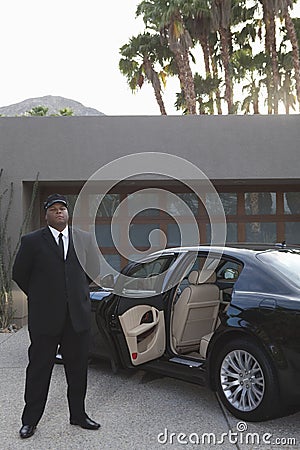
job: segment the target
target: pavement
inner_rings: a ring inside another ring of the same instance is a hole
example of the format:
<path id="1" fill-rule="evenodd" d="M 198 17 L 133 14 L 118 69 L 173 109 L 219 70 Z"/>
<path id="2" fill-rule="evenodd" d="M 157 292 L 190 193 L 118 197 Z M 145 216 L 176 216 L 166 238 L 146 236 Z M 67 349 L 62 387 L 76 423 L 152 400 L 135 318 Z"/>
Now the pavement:
<path id="1" fill-rule="evenodd" d="M 27 329 L 24 327 L 16 333 L 0 333 L 0 450 L 98 450 L 102 449 L 127 450 L 192 449 L 199 448 L 204 449 L 219 448 L 223 450 L 268 450 L 279 449 L 300 450 L 300 411 L 275 420 L 258 423 L 247 423 L 239 421 L 223 409 L 214 393 L 206 388 L 170 378 L 147 373 L 141 370 L 125 371 L 113 374 L 107 361 L 98 361 L 90 364 L 89 369 L 86 408 L 90 417 L 102 424 L 100 430 L 95 431 L 85 430 L 69 424 L 64 370 L 62 365 L 56 365 L 54 369 L 46 409 L 33 437 L 23 440 L 19 438 L 20 418 L 23 407 L 23 396 L 29 339 Z"/>

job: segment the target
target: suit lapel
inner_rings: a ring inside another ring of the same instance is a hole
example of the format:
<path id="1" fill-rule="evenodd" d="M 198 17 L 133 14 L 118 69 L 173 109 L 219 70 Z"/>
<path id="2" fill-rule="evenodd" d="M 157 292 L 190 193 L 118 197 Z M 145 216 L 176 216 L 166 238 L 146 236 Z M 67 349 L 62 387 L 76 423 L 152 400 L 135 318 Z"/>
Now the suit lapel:
<path id="1" fill-rule="evenodd" d="M 42 236 L 47 244 L 56 254 L 61 260 L 62 258 L 61 254 L 60 256 L 59 248 L 49 228 L 47 227 L 46 226 L 43 230 Z"/>

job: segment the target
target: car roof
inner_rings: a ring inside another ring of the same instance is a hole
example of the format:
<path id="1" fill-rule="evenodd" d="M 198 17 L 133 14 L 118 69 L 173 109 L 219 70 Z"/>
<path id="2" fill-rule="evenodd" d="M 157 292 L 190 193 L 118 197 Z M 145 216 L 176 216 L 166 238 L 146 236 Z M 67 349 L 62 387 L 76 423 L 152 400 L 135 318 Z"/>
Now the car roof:
<path id="1" fill-rule="evenodd" d="M 230 257 L 242 260 L 244 262 L 252 260 L 259 254 L 270 252 L 276 252 L 292 250 L 296 250 L 300 252 L 300 245 L 287 246 L 285 243 L 276 244 L 272 243 L 268 244 L 264 243 L 235 243 L 230 246 L 218 245 L 211 245 L 205 244 L 189 246 L 176 247 L 172 247 L 159 250 L 156 251 L 136 260 L 135 263 L 143 263 L 157 257 L 190 252 L 196 252 L 213 253 Z"/>
<path id="2" fill-rule="evenodd" d="M 240 246 L 221 246 L 199 245 L 195 246 L 175 247 L 165 249 L 155 252 L 147 256 L 169 255 L 175 253 L 198 252 L 207 252 L 227 255 L 228 256 L 239 258 L 254 258 L 258 254 L 265 252 L 276 251 L 284 250 L 284 247 L 274 246 L 274 244 L 266 245 L 268 244 L 249 244 L 250 248 L 246 248 L 246 244 L 237 244 Z"/>

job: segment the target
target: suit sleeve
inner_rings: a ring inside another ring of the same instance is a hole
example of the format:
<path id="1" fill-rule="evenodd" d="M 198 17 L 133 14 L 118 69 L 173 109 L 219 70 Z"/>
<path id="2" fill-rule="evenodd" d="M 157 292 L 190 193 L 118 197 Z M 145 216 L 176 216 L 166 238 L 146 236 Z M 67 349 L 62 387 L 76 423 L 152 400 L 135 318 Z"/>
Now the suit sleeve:
<path id="1" fill-rule="evenodd" d="M 21 240 L 21 244 L 15 259 L 13 267 L 13 279 L 24 293 L 27 295 L 29 286 L 30 276 L 33 264 L 33 252 L 30 244 L 30 240 L 24 235 Z"/>
<path id="2" fill-rule="evenodd" d="M 89 283 L 93 282 L 100 274 L 100 265 L 99 250 L 97 246 L 95 245 L 91 234 L 89 234 L 89 243 L 88 243 L 86 259 L 87 263 L 87 271 Z"/>

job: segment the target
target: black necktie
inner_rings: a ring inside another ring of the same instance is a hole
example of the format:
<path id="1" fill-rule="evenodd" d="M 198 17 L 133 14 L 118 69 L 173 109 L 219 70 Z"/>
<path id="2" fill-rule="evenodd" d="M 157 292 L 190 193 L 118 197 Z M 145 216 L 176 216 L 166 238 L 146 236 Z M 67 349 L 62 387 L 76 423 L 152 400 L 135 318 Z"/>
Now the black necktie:
<path id="1" fill-rule="evenodd" d="M 64 259 L 64 250 L 63 239 L 63 235 L 61 232 L 59 235 L 58 245 L 59 247 L 59 251 L 62 258 Z"/>

